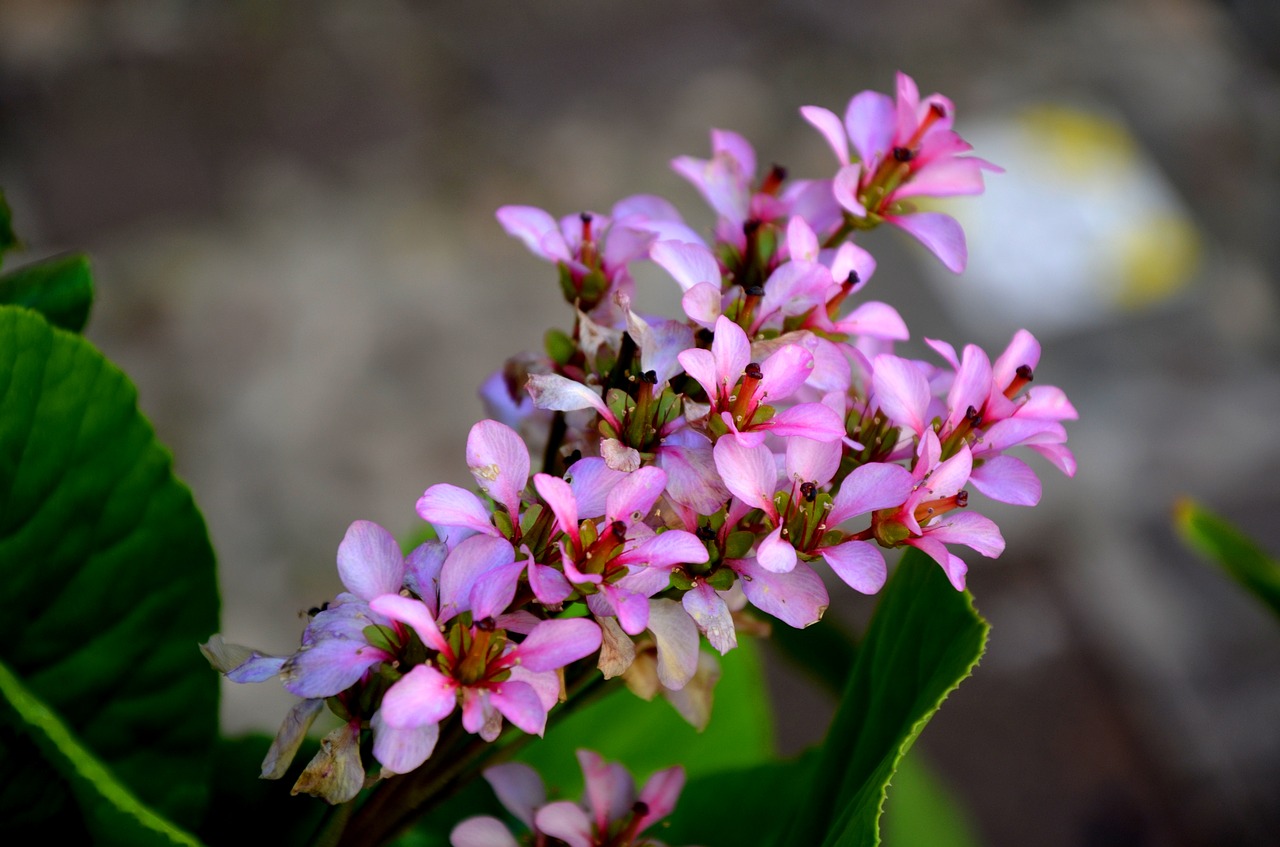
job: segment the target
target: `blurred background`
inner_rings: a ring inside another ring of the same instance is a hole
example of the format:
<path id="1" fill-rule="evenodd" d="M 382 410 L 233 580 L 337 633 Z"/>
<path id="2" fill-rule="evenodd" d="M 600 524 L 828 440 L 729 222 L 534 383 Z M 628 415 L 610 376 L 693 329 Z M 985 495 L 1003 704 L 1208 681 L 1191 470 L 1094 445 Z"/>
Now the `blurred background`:
<path id="1" fill-rule="evenodd" d="M 667 168 L 675 155 L 707 156 L 711 126 L 736 130 L 797 177 L 833 173 L 831 152 L 796 111 L 807 103 L 839 110 L 864 87 L 892 92 L 896 69 L 956 101 L 958 130 L 1008 173 L 988 178 L 989 195 L 949 206 L 966 224 L 973 257 L 967 273 L 955 278 L 901 232 L 874 232 L 862 242 L 881 262 L 867 295 L 897 305 L 914 334 L 905 350 L 923 356 L 922 336 L 982 344 L 995 355 L 1021 325 L 1045 343 L 1037 380 L 1065 388 L 1083 418 L 1068 427 L 1080 470 L 1070 482 L 1039 461 L 1046 493 L 1034 511 L 976 504 L 1003 526 L 1009 551 L 997 561 L 971 559 L 970 588 L 995 629 L 979 671 L 951 697 L 917 745 L 967 808 L 982 842 L 991 845 L 1267 845 L 1280 843 L 1280 625 L 1174 536 L 1170 511 L 1187 494 L 1231 518 L 1272 551 L 1280 550 L 1279 421 L 1280 5 L 1268 0 L 1063 0 L 651 2 L 304 3 L 0 0 L 0 178 L 31 259 L 74 248 L 93 255 L 99 297 L 86 334 L 137 381 L 141 402 L 203 510 L 219 555 L 227 639 L 282 653 L 295 648 L 306 610 L 336 593 L 335 548 L 352 519 L 373 519 L 403 535 L 418 525 L 413 502 L 434 482 L 471 485 L 462 454 L 469 426 L 483 414 L 474 387 L 509 354 L 538 347 L 545 328 L 570 325 L 552 270 L 503 233 L 492 214 L 503 203 L 535 204 L 562 216 L 641 192 L 666 195 L 699 227 L 712 223 L 696 193 Z M 792 751 L 819 739 L 830 705 L 776 666 L 780 743 Z M 275 685 L 227 688 L 224 727 L 274 729 L 291 700 Z M 676 285 L 644 271 L 640 304 L 674 314 Z M 833 615 L 864 621 L 874 601 L 833 588 Z"/>

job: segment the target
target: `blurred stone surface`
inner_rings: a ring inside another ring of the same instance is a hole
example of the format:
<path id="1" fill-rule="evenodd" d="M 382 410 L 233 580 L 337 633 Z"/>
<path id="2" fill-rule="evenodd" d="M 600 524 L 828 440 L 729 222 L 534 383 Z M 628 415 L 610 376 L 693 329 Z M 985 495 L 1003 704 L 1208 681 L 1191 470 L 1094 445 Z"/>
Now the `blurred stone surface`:
<path id="1" fill-rule="evenodd" d="M 1168 512 L 1177 495 L 1195 495 L 1280 551 L 1275 423 L 1280 415 L 1276 322 L 1280 88 L 1276 75 L 1276 16 L 1265 2 L 914 0 L 892 3 L 569 2 L 221 4 L 0 0 L 0 177 L 33 257 L 72 247 L 93 254 L 100 293 L 87 335 L 138 382 L 142 404 L 200 502 L 219 553 L 227 638 L 281 653 L 295 646 L 303 611 L 338 590 L 333 554 L 350 520 L 373 519 L 402 534 L 415 527 L 414 499 L 433 482 L 469 483 L 462 456 L 468 427 L 482 415 L 474 387 L 510 353 L 538 347 L 545 327 L 569 324 L 551 270 L 502 233 L 492 214 L 501 203 L 529 203 L 562 215 L 641 191 L 670 197 L 696 226 L 711 219 L 666 163 L 677 154 L 706 155 L 710 127 L 734 128 L 798 176 L 829 171 L 829 151 L 795 112 L 805 102 L 837 108 L 861 88 L 890 89 L 897 68 L 957 101 L 960 125 L 1040 100 L 1087 98 L 1119 113 L 1186 203 L 1209 248 L 1193 288 L 1174 302 L 1051 340 L 1037 376 L 1066 390 L 1083 416 L 1069 428 L 1081 471 L 1069 482 L 1044 467 L 1045 499 L 1034 512 L 985 508 L 1004 527 L 1010 549 L 999 562 L 972 561 L 972 591 L 994 626 L 990 655 L 944 707 L 919 745 L 956 789 L 989 845 L 1266 845 L 1280 829 L 1279 628 L 1228 582 L 1173 541 Z M 966 339 L 920 271 L 919 248 L 891 232 L 867 240 L 881 267 L 868 293 L 899 305 L 914 335 L 1001 345 L 1009 336 Z M 225 729 L 273 728 L 290 699 L 267 684 L 225 689 Z M 788 750 L 818 739 L 822 706 L 783 702 L 779 732 Z M 864 621 L 874 601 L 836 590 L 833 616 Z M 672 309 L 674 285 L 651 273 L 641 304 Z"/>

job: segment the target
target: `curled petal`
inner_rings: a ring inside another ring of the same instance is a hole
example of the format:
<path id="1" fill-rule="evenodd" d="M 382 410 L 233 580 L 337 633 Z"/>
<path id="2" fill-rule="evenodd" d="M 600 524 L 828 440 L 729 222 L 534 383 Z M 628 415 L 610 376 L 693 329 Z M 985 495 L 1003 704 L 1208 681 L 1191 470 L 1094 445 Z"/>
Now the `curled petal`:
<path id="1" fill-rule="evenodd" d="M 938 257 L 945 267 L 955 273 L 962 273 L 967 263 L 967 249 L 963 230 L 955 219 L 945 214 L 934 212 L 920 212 L 901 216 L 885 215 L 885 219 L 913 236 Z"/>
<path id="2" fill-rule="evenodd" d="M 668 599 L 649 600 L 649 616 L 648 629 L 653 634 L 657 648 L 657 671 L 660 682 L 668 689 L 679 690 L 691 680 L 697 670 L 699 634 L 696 624 L 679 603 Z"/>
<path id="3" fill-rule="evenodd" d="M 729 565 L 742 577 L 741 585 L 746 598 L 752 605 L 795 628 L 804 628 L 816 622 L 821 618 L 829 604 L 829 596 L 822 580 L 806 563 L 798 562 L 790 573 L 776 574 L 762 568 L 753 560 L 729 560 Z"/>
<path id="4" fill-rule="evenodd" d="M 420 517 L 437 526 L 462 528 L 467 534 L 481 533 L 493 536 L 501 535 L 492 524 L 489 513 L 482 502 L 472 493 L 457 486 L 442 483 L 429 487 L 416 503 L 416 510 Z M 466 536 L 459 536 L 448 539 L 454 543 Z"/>
<path id="5" fill-rule="evenodd" d="M 527 447 L 519 435 L 510 427 L 493 420 L 483 420 L 474 425 L 469 434 L 466 447 L 467 464 L 480 489 L 506 508 L 511 515 L 518 516 L 520 509 L 520 495 L 528 480 L 530 469 L 530 460 Z"/>
<path id="6" fill-rule="evenodd" d="M 439 736 L 438 723 L 430 723 L 420 726 L 401 728 L 388 726 L 380 710 L 371 719 L 373 734 L 373 754 L 386 772 L 394 774 L 410 773 L 424 763 L 434 750 Z"/>
<path id="7" fill-rule="evenodd" d="M 317 699 L 302 699 L 291 708 L 273 740 L 261 766 L 261 779 L 278 779 L 284 776 L 290 766 L 310 727 L 324 706 L 325 700 Z"/>
<path id="8" fill-rule="evenodd" d="M 884 586 L 887 576 L 887 570 L 883 556 L 875 546 L 866 542 L 854 540 L 822 549 L 821 554 L 825 560 L 842 580 L 851 587 L 864 594 L 875 594 Z"/>
<path id="9" fill-rule="evenodd" d="M 764 538 L 759 544 L 757 554 L 757 560 L 763 568 L 774 573 L 788 573 L 795 567 L 797 560 L 796 552 L 790 541 L 781 538 L 782 527 L 777 527 Z"/>
<path id="10" fill-rule="evenodd" d="M 365 775 L 359 752 L 360 725 L 356 722 L 344 724 L 335 729 L 322 739 L 321 748 L 309 763 L 291 790 L 291 794 L 305 793 L 321 798 L 334 805 L 347 802 L 355 797 L 363 787 Z"/>
<path id="11" fill-rule="evenodd" d="M 729 610 L 724 601 L 711 586 L 699 580 L 693 588 L 685 593 L 682 599 L 682 604 L 685 610 L 705 635 L 710 645 L 723 655 L 737 646 L 736 630 Z"/>
<path id="12" fill-rule="evenodd" d="M 558 411 L 574 411 L 592 408 L 617 429 L 621 428 L 615 416 L 596 391 L 581 383 L 557 374 L 531 374 L 525 386 L 537 408 Z"/>

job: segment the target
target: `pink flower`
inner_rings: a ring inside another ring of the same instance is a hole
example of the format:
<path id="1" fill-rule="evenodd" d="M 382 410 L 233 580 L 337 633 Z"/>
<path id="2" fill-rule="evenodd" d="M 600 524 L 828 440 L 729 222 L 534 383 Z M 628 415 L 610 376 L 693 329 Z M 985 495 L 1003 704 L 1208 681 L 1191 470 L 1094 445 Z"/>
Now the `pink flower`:
<path id="1" fill-rule="evenodd" d="M 952 271 L 962 272 L 968 258 L 963 232 L 956 220 L 942 213 L 915 211 L 909 199 L 918 196 L 947 196 L 980 194 L 984 189 L 981 170 L 1002 171 L 997 166 L 976 157 L 962 155 L 973 148 L 952 130 L 955 108 L 947 98 L 935 93 L 921 100 L 915 81 L 904 73 L 897 74 L 897 101 L 876 91 L 864 91 L 850 99 L 843 121 L 827 109 L 815 106 L 802 107 L 801 114 L 823 134 L 842 165 L 833 182 L 834 198 L 854 220 L 889 221 L 918 239 Z"/>

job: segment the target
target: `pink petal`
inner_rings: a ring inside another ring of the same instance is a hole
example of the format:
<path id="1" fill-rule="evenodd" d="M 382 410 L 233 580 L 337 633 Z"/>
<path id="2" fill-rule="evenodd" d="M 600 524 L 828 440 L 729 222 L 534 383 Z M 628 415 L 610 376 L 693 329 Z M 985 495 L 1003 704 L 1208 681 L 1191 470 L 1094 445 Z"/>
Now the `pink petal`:
<path id="1" fill-rule="evenodd" d="M 906 340 L 909 336 L 909 332 L 900 314 L 893 307 L 879 301 L 868 301 L 860 305 L 849 314 L 835 323 L 835 328 L 838 332 L 889 340 Z"/>
<path id="2" fill-rule="evenodd" d="M 1038 366 L 1041 353 L 1041 346 L 1033 335 L 1025 329 L 1019 329 L 1014 335 L 1009 345 L 997 359 L 993 366 L 993 379 L 998 387 L 1002 390 L 1012 383 L 1019 367 L 1025 365 L 1033 370 Z"/>
<path id="3" fill-rule="evenodd" d="M 920 549 L 936 561 L 942 567 L 950 582 L 956 590 L 961 591 L 965 589 L 967 565 L 964 561 L 950 552 L 943 543 L 929 538 L 908 538 L 905 543 Z"/>
<path id="4" fill-rule="evenodd" d="M 497 210 L 496 217 L 505 230 L 511 235 L 519 239 L 536 255 L 552 261 L 563 261 L 571 258 L 567 248 L 559 234 L 559 229 L 556 221 L 549 213 L 535 206 L 504 206 Z"/>
<path id="5" fill-rule="evenodd" d="M 741 171 L 745 177 L 749 178 L 754 175 L 757 168 L 755 151 L 750 143 L 741 135 L 733 131 L 721 129 L 712 129 L 711 134 L 712 152 L 718 155 L 726 155 L 739 165 Z"/>
<path id="6" fill-rule="evenodd" d="M 483 573 L 482 578 L 474 580 L 470 593 L 469 606 L 476 621 L 497 617 L 504 612 L 514 599 L 520 575 L 525 569 L 525 563 L 521 561 L 493 568 Z"/>
<path id="7" fill-rule="evenodd" d="M 821 487 L 831 481 L 839 467 L 842 455 L 842 445 L 840 441 L 822 442 L 807 438 L 791 438 L 787 444 L 785 467 L 787 478 L 804 482 L 813 482 Z"/>
<path id="8" fill-rule="evenodd" d="M 559 528 L 572 538 L 575 546 L 580 543 L 578 506 L 573 490 L 563 479 L 540 473 L 534 475 L 535 489 L 552 510 L 556 517 Z"/>
<path id="9" fill-rule="evenodd" d="M 550 607 L 555 607 L 562 603 L 574 590 L 563 574 L 551 567 L 534 563 L 530 559 L 527 574 L 530 587 L 540 604 Z"/>
<path id="10" fill-rule="evenodd" d="M 438 610 L 439 576 L 448 552 L 447 544 L 440 542 L 426 542 L 413 550 L 406 558 L 406 567 L 405 584 L 424 601 L 434 616 Z"/>
<path id="11" fill-rule="evenodd" d="M 855 516 L 886 508 L 902 505 L 910 495 L 914 484 L 914 477 L 900 465 L 881 463 L 869 463 L 856 468 L 846 477 L 834 498 L 832 507 L 827 517 L 827 525 L 833 527 Z"/>
<path id="12" fill-rule="evenodd" d="M 649 626 L 649 601 L 645 596 L 623 589 L 616 585 L 601 584 L 600 592 L 610 603 L 621 627 L 628 635 L 637 635 Z"/>
<path id="13" fill-rule="evenodd" d="M 763 509 L 773 520 L 777 521 L 777 511 L 771 499 L 778 483 L 778 470 L 774 456 L 767 446 L 745 447 L 740 445 L 735 438 L 723 437 L 716 442 L 713 451 L 716 466 L 726 487 L 742 501 L 754 507 Z"/>
<path id="14" fill-rule="evenodd" d="M 765 403 L 783 399 L 790 396 L 802 386 L 808 378 L 814 366 L 814 358 L 810 352 L 797 344 L 787 344 L 766 358 L 761 364 L 762 377 L 759 384 L 758 395 Z"/>
<path id="15" fill-rule="evenodd" d="M 669 273 L 677 282 L 683 291 L 687 292 L 699 283 L 713 283 L 718 291 L 720 286 L 721 272 L 714 256 L 707 248 L 701 245 L 674 241 L 659 241 L 650 248 L 650 258 Z"/>
<path id="16" fill-rule="evenodd" d="M 774 573 L 788 573 L 795 567 L 797 560 L 796 552 L 793 545 L 788 541 L 781 538 L 782 527 L 778 527 L 771 532 L 759 543 L 757 553 L 757 560 L 762 567 Z"/>
<path id="17" fill-rule="evenodd" d="M 971 472 L 970 479 L 976 489 L 991 499 L 1014 505 L 1033 506 L 1039 502 L 1042 492 L 1041 483 L 1032 469 L 1017 457 L 1001 455 L 986 460 Z"/>
<path id="18" fill-rule="evenodd" d="M 843 417 L 829 407 L 821 403 L 801 403 L 783 410 L 762 426 L 770 432 L 781 437 L 802 437 L 824 442 L 832 442 L 843 438 L 846 434 Z"/>
<path id="19" fill-rule="evenodd" d="M 839 205 L 859 218 L 867 216 L 867 210 L 859 199 L 860 181 L 863 167 L 857 163 L 840 168 L 832 182 L 832 189 L 833 195 Z"/>
<path id="20" fill-rule="evenodd" d="M 707 329 L 711 329 L 722 313 L 722 293 L 719 285 L 708 282 L 698 284 L 686 291 L 681 300 L 682 308 L 686 315 L 697 324 Z"/>
<path id="21" fill-rule="evenodd" d="M 889 96 L 879 92 L 868 90 L 855 95 L 849 103 L 845 115 L 845 128 L 865 167 L 874 168 L 889 150 L 893 143 L 896 127 L 896 110 L 894 101 Z"/>
<path id="22" fill-rule="evenodd" d="M 1004 551 L 1005 543 L 997 525 L 993 521 L 978 513 L 964 511 L 949 513 L 939 518 L 938 523 L 926 527 L 926 536 L 948 544 L 962 544 L 971 548 L 989 558 L 996 558 Z"/>
<path id="23" fill-rule="evenodd" d="M 598 754 L 591 750 L 579 749 L 576 754 L 583 773 L 588 805 L 593 814 L 598 832 L 606 832 L 612 822 L 620 819 L 630 811 L 635 799 L 635 787 L 631 775 L 620 763 L 608 763 Z"/>
<path id="24" fill-rule="evenodd" d="M 987 354 L 976 345 L 965 345 L 962 361 L 947 396 L 946 404 L 950 412 L 942 431 L 949 434 L 964 421 L 969 407 L 981 412 L 992 387 L 992 370 Z"/>
<path id="25" fill-rule="evenodd" d="M 729 560 L 728 564 L 742 576 L 742 588 L 748 600 L 752 605 L 795 628 L 803 628 L 819 621 L 829 604 L 828 593 L 820 577 L 805 563 L 799 561 L 790 573 L 776 574 L 762 568 L 752 560 Z"/>
<path id="26" fill-rule="evenodd" d="M 690 507 L 700 514 L 710 514 L 718 510 L 731 495 L 721 481 L 716 471 L 711 443 L 705 436 L 686 429 L 692 435 L 684 437 L 685 444 L 674 443 L 674 438 L 669 437 L 657 451 L 658 465 L 664 469 L 668 475 L 667 494 L 670 499 Z"/>
<path id="27" fill-rule="evenodd" d="M 487 816 L 476 816 L 464 820 L 455 826 L 449 837 L 451 847 L 519 847 L 519 843 L 502 822 L 495 818 Z M 526 823 L 532 827 L 532 819 Z"/>
<path id="28" fill-rule="evenodd" d="M 460 612 L 470 609 L 472 589 L 478 579 L 498 567 L 515 562 L 514 548 L 507 539 L 478 535 L 463 541 L 451 552 L 442 569 L 441 578 L 440 606 L 438 614 L 439 621 L 446 621 Z"/>
<path id="29" fill-rule="evenodd" d="M 907 427 L 919 435 L 926 427 L 925 417 L 929 405 L 930 395 L 928 383 L 920 368 L 914 362 L 888 354 L 880 354 L 875 357 L 873 381 L 874 399 L 884 413 L 896 424 Z"/>
<path id="30" fill-rule="evenodd" d="M 438 484 L 430 487 L 418 500 L 416 506 L 417 513 L 425 520 L 439 527 L 460 528 L 467 530 L 467 534 L 478 532 L 493 536 L 501 535 L 492 524 L 489 513 L 481 501 L 469 491 L 450 484 Z"/>
<path id="31" fill-rule="evenodd" d="M 506 508 L 511 515 L 517 517 L 520 513 L 520 495 L 528 481 L 530 466 L 528 450 L 523 440 L 512 428 L 493 420 L 483 420 L 474 425 L 469 433 L 466 449 L 467 464 L 480 489 Z"/>
<path id="32" fill-rule="evenodd" d="M 608 494 L 626 475 L 609 467 L 601 458 L 589 457 L 580 460 L 569 467 L 563 479 L 570 485 L 572 497 L 576 502 L 574 525 L 576 528 L 578 519 L 599 517 L 604 514 Z"/>
<path id="33" fill-rule="evenodd" d="M 637 565 L 649 568 L 668 569 L 675 565 L 686 564 L 700 564 L 708 561 L 709 555 L 706 546 L 692 533 L 681 530 L 668 530 L 647 539 L 614 558 L 615 564 Z"/>
<path id="34" fill-rule="evenodd" d="M 849 164 L 849 152 L 847 136 L 843 125 L 838 116 L 829 110 L 819 106 L 803 106 L 800 110 L 802 116 L 821 133 L 834 152 L 840 164 L 845 165 Z"/>
<path id="35" fill-rule="evenodd" d="M 373 755 L 387 772 L 398 774 L 409 773 L 423 764 L 434 750 L 439 736 L 438 723 L 430 723 L 420 726 L 399 728 L 388 725 L 380 709 L 371 719 L 373 734 Z"/>
<path id="36" fill-rule="evenodd" d="M 643 832 L 651 825 L 671 814 L 684 787 L 686 776 L 683 766 L 676 766 L 651 775 L 641 792 L 637 802 L 645 804 L 647 811 L 641 818 L 636 832 Z"/>
<path id="37" fill-rule="evenodd" d="M 875 594 L 884 586 L 887 576 L 887 571 L 883 556 L 875 546 L 866 542 L 855 540 L 822 549 L 821 553 L 824 559 L 837 575 L 849 586 L 864 594 Z"/>
<path id="38" fill-rule="evenodd" d="M 716 386 L 723 386 L 726 393 L 739 380 L 751 359 L 750 343 L 744 330 L 735 323 L 722 315 L 717 319 L 711 350 L 715 363 Z"/>
<path id="39" fill-rule="evenodd" d="M 423 603 L 397 594 L 390 594 L 375 598 L 370 604 L 371 609 L 387 617 L 410 626 L 427 646 L 442 653 L 453 655 L 435 621 L 433 612 Z"/>
<path id="40" fill-rule="evenodd" d="M 947 157 L 928 162 L 913 173 L 907 182 L 894 192 L 895 199 L 916 196 L 928 196 L 939 197 L 981 194 L 984 190 L 981 160 L 969 157 Z"/>
<path id="41" fill-rule="evenodd" d="M 396 541 L 389 531 L 377 524 L 369 521 L 356 521 L 350 525 L 338 549 L 337 564 L 340 578 L 349 591 L 366 602 L 381 594 L 399 592 L 404 576 L 404 558 Z"/>
<path id="42" fill-rule="evenodd" d="M 548 711 L 559 702 L 562 689 L 560 678 L 556 672 L 533 672 L 521 666 L 511 667 L 511 680 L 516 681 L 529 685 L 537 694 L 542 704 L 544 710 Z"/>
<path id="43" fill-rule="evenodd" d="M 514 725 L 527 733 L 541 736 L 545 730 L 547 711 L 535 689 L 526 683 L 509 678 L 490 692 L 489 698 L 493 706 Z"/>
<path id="44" fill-rule="evenodd" d="M 956 273 L 962 272 L 967 264 L 967 250 L 963 230 L 955 219 L 945 214 L 934 212 L 919 212 L 900 216 L 884 215 L 885 219 L 913 236 L 938 257 L 945 267 Z"/>
<path id="45" fill-rule="evenodd" d="M 648 516 L 666 484 L 666 474 L 661 468 L 654 466 L 645 466 L 630 474 L 613 488 L 607 497 L 605 515 L 607 521 L 623 520 L 628 526 L 641 522 Z"/>
<path id="46" fill-rule="evenodd" d="M 538 625 L 514 651 L 523 667 L 535 673 L 555 670 L 593 653 L 600 648 L 601 640 L 600 628 L 593 621 L 583 618 L 547 620 Z"/>
<path id="47" fill-rule="evenodd" d="M 516 762 L 508 762 L 485 769 L 483 776 L 490 785 L 501 804 L 519 820 L 531 828 L 534 824 L 534 816 L 537 808 L 546 803 L 546 792 L 542 779 L 534 769 L 527 764 Z"/>
<path id="48" fill-rule="evenodd" d="M 417 665 L 389 688 L 383 698 L 380 713 L 387 726 L 401 729 L 418 728 L 433 724 L 437 724 L 452 712 L 456 704 L 456 683 L 431 665 Z"/>
<path id="49" fill-rule="evenodd" d="M 563 842 L 570 847 L 592 847 L 595 843 L 590 822 L 582 808 L 570 801 L 557 801 L 549 804 L 539 809 L 535 821 L 537 830 Z"/>

